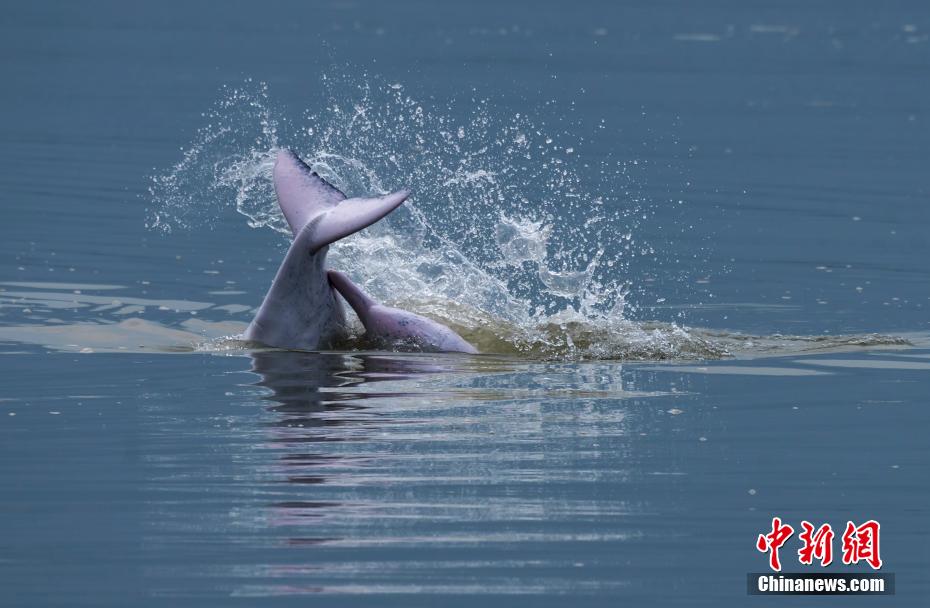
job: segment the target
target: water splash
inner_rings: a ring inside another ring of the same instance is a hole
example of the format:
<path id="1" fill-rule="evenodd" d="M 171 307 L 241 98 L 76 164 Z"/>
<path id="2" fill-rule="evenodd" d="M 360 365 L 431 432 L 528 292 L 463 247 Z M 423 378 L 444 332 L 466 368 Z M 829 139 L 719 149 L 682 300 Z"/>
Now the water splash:
<path id="1" fill-rule="evenodd" d="M 192 145 L 182 151 L 182 158 L 169 172 L 152 177 L 149 194 L 154 206 L 148 210 L 147 227 L 169 233 L 173 228 L 190 229 L 204 225 L 211 226 L 223 206 L 231 204 L 246 217 L 253 228 L 269 226 L 279 231 L 287 226 L 280 212 L 267 203 L 275 199 L 271 176 L 278 139 L 279 121 L 270 99 L 267 85 L 249 80 L 241 87 L 224 87 L 221 98 L 210 111 L 203 113 L 206 124 L 197 131 Z"/>
<path id="2" fill-rule="evenodd" d="M 503 118 L 487 99 L 470 98 L 465 112 L 458 106 L 432 110 L 406 93 L 403 86 L 367 77 L 360 83 L 324 76 L 325 104 L 305 111 L 297 122 L 286 120 L 274 106 L 267 85 L 249 82 L 243 87 L 226 89 L 180 162 L 166 174 L 153 177 L 151 227 L 162 229 L 206 224 L 221 206 L 233 204 L 252 227 L 265 227 L 290 235 L 275 201 L 271 175 L 276 147 L 291 146 L 321 175 L 350 196 L 386 193 L 407 186 L 415 192 L 411 199 L 388 218 L 331 248 L 330 265 L 345 271 L 378 299 L 428 315 L 455 328 L 485 351 L 514 352 L 554 358 L 614 358 L 647 351 L 659 359 L 687 353 L 710 357 L 720 354 L 708 342 L 675 325 L 640 325 L 627 319 L 630 260 L 639 255 L 653 255 L 649 244 L 637 242 L 637 226 L 652 213 L 630 175 L 630 163 L 609 158 L 592 161 L 583 157 L 584 142 L 568 131 L 547 131 L 522 112 Z"/>

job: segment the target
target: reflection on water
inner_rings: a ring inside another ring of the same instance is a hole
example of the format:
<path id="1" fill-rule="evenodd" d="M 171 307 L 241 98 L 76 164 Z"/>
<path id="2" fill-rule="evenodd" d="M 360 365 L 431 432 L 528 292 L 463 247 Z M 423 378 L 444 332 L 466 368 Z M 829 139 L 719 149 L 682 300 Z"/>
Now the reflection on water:
<path id="1" fill-rule="evenodd" d="M 570 558 L 540 555 L 541 547 L 556 545 L 584 554 L 582 547 L 637 537 L 637 530 L 603 524 L 605 518 L 623 518 L 643 510 L 643 500 L 577 489 L 629 481 L 635 457 L 628 442 L 634 439 L 628 407 L 651 395 L 623 387 L 619 364 L 587 366 L 525 363 L 468 357 L 382 353 L 331 354 L 265 351 L 250 354 L 254 380 L 241 389 L 264 408 L 256 435 L 239 428 L 256 442 L 245 451 L 262 455 L 260 460 L 251 459 L 256 492 L 263 500 L 236 513 L 256 542 L 280 547 L 286 553 L 267 555 L 268 563 L 227 573 L 240 579 L 235 595 L 286 595 L 326 592 L 406 593 L 418 590 L 479 593 L 538 593 L 560 589 L 603 590 L 620 583 L 613 578 L 599 581 L 561 577 L 557 571 L 571 565 Z M 520 584 L 510 578 L 515 567 L 535 574 Z M 413 561 L 400 557 L 404 546 L 425 553 Z M 481 585 L 463 582 L 462 569 L 482 578 Z M 598 463 L 605 457 L 615 464 L 605 467 Z M 289 553 L 299 547 L 314 553 Z M 437 550 L 442 559 L 426 558 Z"/>
<path id="2" fill-rule="evenodd" d="M 423 362 L 375 356 L 347 356 L 272 350 L 252 353 L 252 370 L 261 377 L 254 385 L 269 389 L 272 393 L 260 398 L 271 403 L 265 409 L 278 415 L 265 425 L 268 430 L 267 445 L 278 453 L 273 476 L 279 481 L 294 484 L 327 484 L 333 471 L 341 468 L 362 466 L 369 457 L 364 455 L 329 454 L 313 447 L 317 444 L 338 441 L 364 442 L 367 434 L 390 420 L 365 405 L 367 399 L 389 396 L 400 398 L 403 394 L 384 395 L 374 392 L 356 390 L 363 384 L 382 381 L 415 379 L 417 375 L 442 371 L 439 367 Z M 286 500 L 269 503 L 272 512 L 268 520 L 276 526 L 301 527 L 303 518 L 324 516 L 327 510 L 345 508 L 345 503 L 322 500 Z M 290 545 L 314 544 L 338 539 L 300 536 L 287 539 Z"/>
<path id="3" fill-rule="evenodd" d="M 792 508 L 832 522 L 863 514 L 901 523 L 882 538 L 900 576 L 917 577 L 920 561 L 908 536 L 925 514 L 922 508 L 903 512 L 871 488 L 888 487 L 909 504 L 923 504 L 927 369 L 899 364 L 921 363 L 925 351 L 883 352 L 712 362 L 697 366 L 537 362 L 484 356 L 264 351 L 226 356 L 202 353 L 181 356 L 51 353 L 8 356 L 0 408 L 0 476 L 10 488 L 3 524 L 12 589 L 33 589 L 53 571 L 58 584 L 41 593 L 45 606 L 88 581 L 102 586 L 101 572 L 121 568 L 126 577 L 105 583 L 117 593 L 142 593 L 142 603 L 201 605 L 204 598 L 263 597 L 378 595 L 377 604 L 407 605 L 410 593 L 429 594 L 429 606 L 455 594 L 494 596 L 502 606 L 515 594 L 532 594 L 537 601 L 559 606 L 560 594 L 588 595 L 595 602 L 619 595 L 638 605 L 666 605 L 700 595 L 706 605 L 729 604 L 744 588 L 746 567 L 757 554 L 751 540 L 772 513 Z M 40 357 L 57 373 L 41 379 L 28 371 Z M 715 560 L 692 561 L 713 546 Z"/>
<path id="4" fill-rule="evenodd" d="M 210 589 L 242 597 L 298 596 L 308 594 L 367 594 L 400 598 L 410 593 L 556 597 L 563 593 L 597 596 L 680 599 L 681 588 L 701 589 L 707 598 L 731 597 L 754 554 L 751 540 L 757 526 L 786 503 L 829 520 L 847 516 L 831 498 L 838 488 L 881 520 L 893 516 L 867 489 L 879 481 L 895 484 L 899 493 L 913 495 L 925 444 L 916 432 L 884 433 L 900 426 L 899 416 L 913 419 L 915 432 L 926 410 L 915 406 L 921 385 L 897 385 L 891 400 L 881 381 L 895 379 L 879 366 L 860 379 L 860 370 L 817 366 L 818 359 L 708 363 L 706 369 L 627 365 L 614 363 L 560 364 L 477 357 L 381 353 L 334 354 L 267 351 L 229 357 L 190 355 L 207 369 L 191 371 L 203 384 L 175 405 L 171 393 L 155 396 L 142 435 L 147 462 L 146 585 L 158 597 L 191 597 Z M 861 401 L 841 403 L 846 418 L 837 422 L 834 408 L 815 407 L 833 398 L 839 385 L 851 385 Z M 819 481 L 855 462 L 855 483 L 842 477 L 825 487 Z M 716 561 L 695 565 L 690 557 L 714 546 Z M 882 456 L 859 457 L 854 446 L 870 441 Z M 804 383 L 805 397 L 800 396 L 784 383 Z M 901 368 L 919 382 L 927 371 Z M 77 357 L 88 366 L 96 357 Z M 670 576 L 677 586 L 661 587 Z"/>

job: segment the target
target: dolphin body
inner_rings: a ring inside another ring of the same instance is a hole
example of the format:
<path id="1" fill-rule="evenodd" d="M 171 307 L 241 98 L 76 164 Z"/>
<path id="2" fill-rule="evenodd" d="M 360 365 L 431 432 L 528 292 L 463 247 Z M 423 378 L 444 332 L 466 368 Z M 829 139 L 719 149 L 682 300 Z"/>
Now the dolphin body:
<path id="1" fill-rule="evenodd" d="M 449 328 L 423 316 L 380 304 L 348 279 L 345 274 L 331 269 L 328 273 L 331 284 L 346 300 L 354 310 L 366 329 L 366 334 L 380 345 L 391 347 L 413 347 L 419 350 L 445 352 L 460 352 L 472 354 L 479 353 L 474 347 Z"/>
<path id="2" fill-rule="evenodd" d="M 324 266 L 327 251 L 330 244 L 375 222 L 400 205 L 410 194 L 405 190 L 381 198 L 363 199 L 347 199 L 343 193 L 323 180 L 291 150 L 279 150 L 273 172 L 274 187 L 279 205 L 293 233 L 294 238 L 256 315 L 244 333 L 245 339 L 276 347 L 310 350 L 331 348 L 348 333 L 343 309 L 335 297 L 326 275 Z"/>
<path id="3" fill-rule="evenodd" d="M 274 186 L 279 206 L 295 236 L 257 313 L 243 335 L 245 339 L 280 348 L 311 350 L 332 348 L 349 334 L 344 311 L 326 273 L 325 260 L 329 245 L 374 223 L 398 207 L 410 194 L 405 190 L 375 198 L 349 198 L 318 175 L 291 150 L 283 149 L 277 155 L 273 173 Z M 418 315 L 378 305 L 339 272 L 334 282 L 357 312 L 371 337 L 380 340 L 415 344 L 426 350 L 476 353 L 475 349 L 448 328 Z M 361 293 L 365 299 L 354 296 L 355 292 Z M 355 302 L 365 302 L 364 306 L 356 306 Z"/>

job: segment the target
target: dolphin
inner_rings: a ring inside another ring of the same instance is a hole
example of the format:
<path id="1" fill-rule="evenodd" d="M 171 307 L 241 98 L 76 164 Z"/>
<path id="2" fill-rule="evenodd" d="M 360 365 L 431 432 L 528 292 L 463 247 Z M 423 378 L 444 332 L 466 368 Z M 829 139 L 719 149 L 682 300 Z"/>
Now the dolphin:
<path id="1" fill-rule="evenodd" d="M 372 224 L 392 211 L 407 199 L 409 191 L 403 190 L 378 198 L 349 198 L 320 177 L 291 150 L 283 149 L 278 152 L 273 172 L 274 187 L 279 205 L 295 236 L 257 313 L 243 334 L 245 339 L 276 347 L 309 350 L 332 348 L 349 333 L 344 312 L 328 281 L 324 266 L 329 245 Z"/>
<path id="2" fill-rule="evenodd" d="M 365 328 L 368 338 L 380 345 L 391 347 L 412 347 L 418 350 L 440 352 L 459 352 L 477 355 L 477 349 L 449 328 L 426 317 L 378 303 L 341 272 L 329 269 L 328 274 L 330 282 L 354 310 Z"/>
<path id="3" fill-rule="evenodd" d="M 326 272 L 325 260 L 329 245 L 376 222 L 395 209 L 407 199 L 411 192 L 403 190 L 381 197 L 348 199 L 343 193 L 320 177 L 291 150 L 283 149 L 278 152 L 273 172 L 274 187 L 278 202 L 294 238 L 258 311 L 242 336 L 248 340 L 279 348 L 310 350 L 333 348 L 349 334 L 343 307 L 334 292 L 334 285 L 354 309 L 371 337 L 394 344 L 418 346 L 421 350 L 477 353 L 476 349 L 451 330 L 422 316 L 378 304 L 351 282 L 344 274 L 334 271 Z"/>

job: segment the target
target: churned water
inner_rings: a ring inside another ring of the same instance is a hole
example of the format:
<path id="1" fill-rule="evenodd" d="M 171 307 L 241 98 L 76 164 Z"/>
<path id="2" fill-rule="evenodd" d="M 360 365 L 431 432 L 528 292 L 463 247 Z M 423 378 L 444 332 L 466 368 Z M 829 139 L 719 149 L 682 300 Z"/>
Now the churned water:
<path id="1" fill-rule="evenodd" d="M 930 369 L 927 148 L 930 143 L 930 11 L 922 3 L 626 4 L 474 3 L 438 7 L 429 2 L 133 6 L 101 2 L 10 6 L 3 24 L 0 117 L 0 371 L 0 605 L 473 605 L 617 605 L 798 605 L 791 597 L 748 598 L 745 575 L 768 567 L 754 543 L 776 515 L 792 524 L 881 521 L 883 571 L 896 573 L 896 605 L 923 606 L 928 598 L 927 478 Z M 328 259 L 380 299 L 448 323 L 484 351 L 478 356 L 369 351 L 355 338 L 338 352 L 308 353 L 255 349 L 237 339 L 258 306 L 289 241 L 270 180 L 275 150 L 288 146 L 350 196 L 412 188 L 412 198 L 387 219 L 333 246 Z M 786 571 L 820 571 L 800 564 L 791 542 L 781 552 Z M 833 572 L 872 571 L 836 562 Z M 843 598 L 811 598 L 838 606 Z"/>

